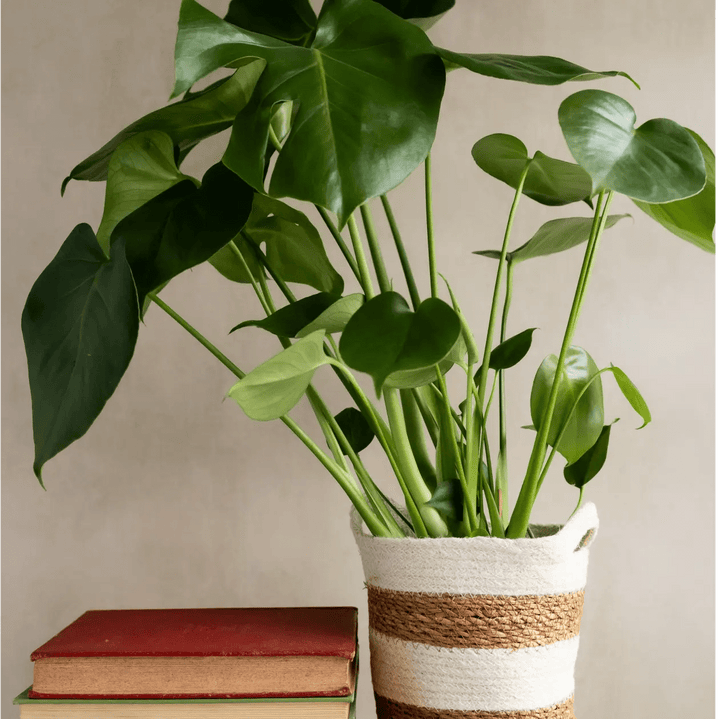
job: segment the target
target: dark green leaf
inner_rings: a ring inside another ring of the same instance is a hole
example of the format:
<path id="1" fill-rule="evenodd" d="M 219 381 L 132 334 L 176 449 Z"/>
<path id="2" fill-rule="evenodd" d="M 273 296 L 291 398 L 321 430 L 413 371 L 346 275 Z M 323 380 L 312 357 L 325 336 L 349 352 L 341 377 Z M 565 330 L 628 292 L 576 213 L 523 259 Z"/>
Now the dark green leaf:
<path id="1" fill-rule="evenodd" d="M 637 84 L 630 76 L 623 72 L 615 71 L 595 72 L 559 58 L 548 56 L 523 56 L 500 54 L 463 54 L 435 47 L 438 54 L 444 59 L 451 69 L 455 67 L 463 67 L 479 74 L 494 78 L 518 81 L 535 84 L 552 86 L 575 80 L 595 80 L 607 77 L 622 76 Z"/>
<path id="2" fill-rule="evenodd" d="M 173 142 L 169 135 L 160 131 L 148 130 L 131 136 L 120 144 L 112 154 L 109 165 L 103 215 L 97 234 L 98 241 L 105 252 L 109 252 L 111 234 L 118 222 L 151 199 L 176 184 L 184 180 L 198 181 L 179 172 L 175 163 Z"/>
<path id="3" fill-rule="evenodd" d="M 530 160 L 526 147 L 519 139 L 507 134 L 495 134 L 482 138 L 473 146 L 472 155 L 477 165 L 484 171 L 515 189 L 519 186 L 521 175 L 527 163 L 531 162 L 523 187 L 523 194 L 542 204 L 553 206 L 563 205 L 579 201 L 590 202 L 589 198 L 592 191 L 592 181 L 588 174 L 577 165 L 548 157 L 538 150 Z"/>
<path id="4" fill-rule="evenodd" d="M 358 454 L 370 444 L 375 436 L 373 431 L 362 413 L 352 407 L 348 407 L 336 415 L 335 418 L 343 433 L 348 440 L 353 450 Z"/>
<path id="5" fill-rule="evenodd" d="M 561 453 L 571 465 L 578 460 L 588 449 L 594 445 L 603 427 L 604 409 L 602 385 L 599 379 L 592 382 L 587 390 L 583 390 L 593 376 L 597 374 L 598 368 L 589 354 L 580 347 L 570 346 L 567 351 L 548 436 L 548 443 L 554 447 L 557 443 L 557 451 Z M 552 387 L 559 358 L 551 354 L 544 360 L 535 376 L 531 393 L 531 415 L 534 427 L 539 431 Z M 561 429 L 568 418 L 568 424 L 558 445 L 558 439 Z M 582 396 L 573 412 L 573 406 L 582 392 Z"/>
<path id="6" fill-rule="evenodd" d="M 559 218 L 545 223 L 530 240 L 512 252 L 507 253 L 507 260 L 516 262 L 561 252 L 570 249 L 587 241 L 589 238 L 593 222 L 593 218 Z M 611 215 L 607 217 L 605 229 L 609 229 L 616 225 L 622 218 L 631 217 L 625 213 L 624 215 Z M 500 252 L 493 250 L 474 252 L 474 254 L 500 259 Z"/>
<path id="7" fill-rule="evenodd" d="M 154 198 L 122 220 L 112 233 L 111 243 L 125 238 L 127 255 L 137 285 L 139 297 L 143 300 L 146 294 L 186 270 L 207 260 L 230 241 L 244 225 L 251 212 L 253 192 L 243 181 L 218 162 L 207 171 L 199 188 L 189 181 L 180 182 Z"/>
<path id="8" fill-rule="evenodd" d="M 521 361 L 527 354 L 531 346 L 533 332 L 538 328 L 530 328 L 504 341 L 492 350 L 490 356 L 489 365 L 492 370 L 503 370 L 512 367 Z"/>
<path id="9" fill-rule="evenodd" d="M 698 145 L 703 155 L 707 179 L 705 186 L 701 192 L 687 199 L 661 204 L 650 204 L 636 200 L 632 200 L 640 209 L 676 235 L 708 252 L 715 253 L 713 234 L 715 224 L 715 155 L 702 138 L 692 131 L 688 130 Z"/>
<path id="10" fill-rule="evenodd" d="M 363 305 L 365 298 L 363 294 L 357 293 L 341 298 L 295 335 L 301 337 L 322 328 L 328 334 L 342 331 L 356 311 Z"/>
<path id="11" fill-rule="evenodd" d="M 230 127 L 236 114 L 246 105 L 265 66 L 264 60 L 255 60 L 237 70 L 232 76 L 217 83 L 203 91 L 191 94 L 183 100 L 150 113 L 127 127 L 100 149 L 75 167 L 63 183 L 62 192 L 71 179 L 97 181 L 106 180 L 111 155 L 120 144 L 137 133 L 148 130 L 158 130 L 169 135 L 178 152 L 177 165 L 197 143 Z"/>
<path id="12" fill-rule="evenodd" d="M 115 390 L 131 359 L 138 334 L 139 310 L 135 288 L 122 243 L 115 244 L 109 260 L 103 253 L 91 228 L 86 224 L 80 224 L 70 233 L 57 254 L 33 285 L 22 313 L 22 329 L 27 357 L 32 406 L 35 449 L 34 472 L 42 484 L 41 470 L 44 464 L 87 431 Z"/>
<path id="13" fill-rule="evenodd" d="M 265 155 L 271 119 L 278 104 L 290 100 L 297 104 L 297 115 L 272 172 L 268 194 L 305 200 L 334 211 L 343 226 L 352 211 L 367 200 L 389 191 L 407 177 L 426 157 L 433 142 L 446 73 L 426 34 L 371 0 L 337 0 L 325 3 L 311 47 L 299 47 L 231 26 L 193 0 L 182 0 L 176 51 L 176 96 L 210 72 L 248 57 L 262 57 L 268 64 L 247 107 L 235 119 L 231 140 L 222 161 L 259 192 L 264 192 Z"/>
<path id="14" fill-rule="evenodd" d="M 565 99 L 560 105 L 558 117 L 566 141 L 573 157 L 591 176 L 593 183 L 593 193 L 603 190 L 611 190 L 635 199 L 651 203 L 664 203 L 692 196 L 700 192 L 705 184 L 705 163 L 700 149 L 690 133 L 678 124 L 668 119 L 652 119 L 635 130 L 636 114 L 631 105 L 619 96 L 599 90 L 583 90 Z"/>
<path id="15" fill-rule="evenodd" d="M 254 369 L 232 387 L 228 393 L 251 419 L 266 421 L 278 418 L 286 414 L 294 407 L 304 394 L 316 370 L 321 366 L 333 362 L 324 352 L 323 343 L 325 335 L 321 330 L 298 341 Z"/>
<path id="16" fill-rule="evenodd" d="M 611 365 L 611 371 L 621 391 L 634 410 L 638 413 L 643 420 L 643 424 L 636 429 L 641 429 L 647 425 L 652 419 L 650 411 L 644 399 L 635 385 L 623 371 L 619 368 Z"/>
<path id="17" fill-rule="evenodd" d="M 231 0 L 228 11 L 224 20 L 240 28 L 289 42 L 302 43 L 314 30 L 317 19 L 315 14 L 307 0 Z"/>
<path id="18" fill-rule="evenodd" d="M 436 365 L 451 352 L 460 334 L 460 322 L 454 310 L 441 300 L 432 297 L 421 303 L 416 312 L 412 311 L 402 296 L 394 292 L 385 292 L 368 301 L 353 315 L 342 334 L 339 347 L 342 357 L 349 366 L 372 376 L 378 395 L 389 376 L 395 372 L 424 369 Z"/>
<path id="19" fill-rule="evenodd" d="M 426 31 L 442 18 L 455 4 L 455 0 L 375 0 L 380 4 L 390 10 L 397 15 L 417 25 Z"/>
<path id="20" fill-rule="evenodd" d="M 297 333 L 315 319 L 325 310 L 338 300 L 338 296 L 323 292 L 296 301 L 280 309 L 263 319 L 245 321 L 232 328 L 231 333 L 244 327 L 255 326 L 279 336 L 288 338 L 295 337 Z"/>
<path id="21" fill-rule="evenodd" d="M 606 460 L 610 434 L 612 425 L 605 425 L 602 429 L 600 434 L 595 444 L 576 461 L 571 464 L 567 464 L 563 470 L 565 479 L 569 484 L 579 488 L 584 486 L 600 472 Z"/>
<path id="22" fill-rule="evenodd" d="M 425 505 L 436 509 L 443 518 L 456 520 L 461 520 L 463 515 L 463 494 L 462 485 L 459 479 L 453 478 L 438 483 L 438 484 L 430 500 L 425 503 Z"/>

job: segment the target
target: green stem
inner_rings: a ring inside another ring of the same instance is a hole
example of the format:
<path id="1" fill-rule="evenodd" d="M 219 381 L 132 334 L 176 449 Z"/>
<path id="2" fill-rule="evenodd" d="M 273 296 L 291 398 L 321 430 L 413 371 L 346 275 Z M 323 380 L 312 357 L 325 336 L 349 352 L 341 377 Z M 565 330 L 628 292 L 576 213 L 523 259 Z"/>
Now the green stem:
<path id="1" fill-rule="evenodd" d="M 426 435 L 424 429 L 424 422 L 413 393 L 410 389 L 401 389 L 400 396 L 404 418 L 408 436 L 416 462 L 425 483 L 431 489 L 435 487 L 437 481 L 435 470 L 427 451 Z"/>
<path id="2" fill-rule="evenodd" d="M 271 311 L 268 306 L 263 295 L 262 294 L 254 277 L 244 256 L 233 240 L 229 244 L 231 250 L 240 262 L 248 276 L 251 284 L 266 314 L 271 314 Z"/>
<path id="3" fill-rule="evenodd" d="M 427 235 L 429 267 L 431 297 L 438 298 L 438 287 L 435 245 L 432 202 L 431 163 L 431 157 L 428 155 L 425 162 L 425 182 L 426 214 Z"/>
<path id="4" fill-rule="evenodd" d="M 386 195 L 382 195 L 381 199 L 383 206 L 401 264 L 411 300 L 414 309 L 417 310 L 421 302 L 416 283 L 413 275 L 412 270 L 394 215 L 388 199 Z"/>
<path id="5" fill-rule="evenodd" d="M 275 149 L 278 153 L 282 150 L 282 146 L 271 124 L 269 126 L 269 138 L 271 143 Z"/>
<path id="6" fill-rule="evenodd" d="M 325 209 L 318 205 L 315 206 L 346 260 L 357 280 L 360 281 L 360 275 L 357 263 L 346 243 Z"/>
<path id="7" fill-rule="evenodd" d="M 407 434 L 398 392 L 396 389 L 387 388 L 383 391 L 390 428 L 397 451 L 397 460 L 407 487 L 418 509 L 429 534 L 434 537 L 441 537 L 449 535 L 447 525 L 435 509 L 424 504 L 432 498 L 431 492 L 425 484 L 415 461 Z"/>
<path id="8" fill-rule="evenodd" d="M 499 423 L 499 449 L 496 482 L 496 498 L 504 526 L 507 526 L 509 519 L 507 446 L 505 381 L 504 370 L 499 370 L 499 390 L 498 401 Z M 512 298 L 514 265 L 513 260 L 508 260 L 507 265 L 505 299 L 501 318 L 500 339 L 501 344 L 506 338 L 507 321 Z"/>
<path id="9" fill-rule="evenodd" d="M 374 295 L 373 287 L 366 258 L 364 252 L 360 235 L 356 222 L 352 214 L 348 219 L 348 226 L 350 230 L 354 253 L 357 261 L 360 278 L 360 283 L 367 300 L 371 299 Z"/>
<path id="10" fill-rule="evenodd" d="M 369 206 L 363 203 L 360 208 L 362 219 L 369 248 L 379 287 L 381 292 L 387 292 L 391 291 L 391 286 L 385 266 Z"/>
<path id="11" fill-rule="evenodd" d="M 240 231 L 243 238 L 253 249 L 261 263 L 276 283 L 289 303 L 292 303 L 296 301 L 296 297 L 270 265 L 265 255 L 257 244 L 245 231 Z"/>
<path id="12" fill-rule="evenodd" d="M 586 290 L 597 247 L 605 225 L 610 204 L 614 193 L 610 191 L 601 212 L 604 196 L 602 192 L 598 198 L 593 226 L 588 242 L 578 283 L 576 289 L 561 348 L 558 358 L 557 369 L 539 430 L 536 436 L 526 475 L 508 527 L 508 536 L 514 538 L 524 536 L 529 524 L 530 513 L 537 494 L 537 487 L 548 445 L 547 440 L 559 390 L 560 382 L 564 370 L 565 358 L 573 336 Z"/>
<path id="13" fill-rule="evenodd" d="M 577 512 L 580 508 L 584 495 L 585 485 L 580 487 L 579 496 L 577 504 L 574 510 L 570 516 L 567 521 L 569 522 L 572 518 Z"/>
<path id="14" fill-rule="evenodd" d="M 509 240 L 516 212 L 522 193 L 525 180 L 530 167 L 529 160 L 522 172 L 511 207 L 507 223 L 495 280 L 490 313 L 482 363 L 478 385 L 479 404 L 482 409 L 484 402 L 490 357 L 493 346 L 496 316 L 499 303 L 502 276 L 505 269 Z"/>
<path id="15" fill-rule="evenodd" d="M 390 533 L 383 523 L 374 513 L 366 500 L 359 491 L 352 479 L 346 472 L 328 457 L 294 421 L 286 415 L 279 418 L 306 446 L 316 457 L 337 481 L 346 493 L 372 533 L 376 536 L 389 537 Z M 239 368 L 216 347 L 183 318 L 163 301 L 153 293 L 148 293 L 148 297 L 153 301 L 208 350 L 228 369 L 239 379 L 244 379 L 245 373 Z"/>

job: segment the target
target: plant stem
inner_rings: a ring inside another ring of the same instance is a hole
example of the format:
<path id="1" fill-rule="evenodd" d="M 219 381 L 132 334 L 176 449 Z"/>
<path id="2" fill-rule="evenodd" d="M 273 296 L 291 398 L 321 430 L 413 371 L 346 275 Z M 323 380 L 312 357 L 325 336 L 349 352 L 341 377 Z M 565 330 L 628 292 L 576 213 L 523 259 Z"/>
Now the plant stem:
<path id="1" fill-rule="evenodd" d="M 233 239 L 229 244 L 231 250 L 240 262 L 248 276 L 251 284 L 264 310 L 268 316 L 272 312 L 269 308 L 261 292 L 245 258 Z"/>
<path id="2" fill-rule="evenodd" d="M 337 481 L 355 506 L 371 532 L 376 536 L 389 537 L 390 533 L 383 522 L 376 516 L 348 474 L 332 461 L 292 419 L 286 415 L 279 418 L 306 446 L 316 457 Z M 208 350 L 228 369 L 237 377 L 242 380 L 246 374 L 241 370 L 215 346 L 183 318 L 163 301 L 153 293 L 148 293 L 148 297 L 187 331 Z"/>
<path id="3" fill-rule="evenodd" d="M 496 315 L 499 303 L 502 276 L 505 269 L 509 240 L 518 204 L 521 197 L 525 180 L 530 167 L 530 161 L 528 161 L 520 177 L 508 218 L 495 280 L 490 313 L 482 363 L 478 385 L 479 406 L 483 408 L 491 352 L 493 345 Z"/>
<path id="4" fill-rule="evenodd" d="M 589 237 L 580 275 L 576 289 L 561 348 L 558 358 L 557 368 L 540 427 L 536 436 L 526 475 L 508 527 L 507 536 L 515 538 L 524 536 L 529 524 L 530 513 L 537 494 L 537 487 L 548 444 L 547 439 L 558 393 L 561 378 L 564 372 L 565 358 L 573 336 L 584 297 L 599 240 L 605 225 L 610 203 L 614 193 L 610 191 L 601 212 L 605 193 L 601 193 L 598 199 L 593 226 Z"/>
<path id="5" fill-rule="evenodd" d="M 336 242 L 357 280 L 360 282 L 360 275 L 357 263 L 346 243 L 325 209 L 318 205 L 315 206 Z"/>
<path id="6" fill-rule="evenodd" d="M 423 480 L 414 458 L 407 434 L 397 389 L 385 388 L 383 392 L 388 416 L 388 420 L 397 452 L 397 460 L 408 489 L 418 509 L 429 534 L 434 537 L 441 537 L 449 535 L 447 525 L 434 508 L 425 505 L 433 496 Z"/>
<path id="7" fill-rule="evenodd" d="M 499 445 L 498 462 L 496 478 L 496 498 L 504 526 L 507 526 L 509 519 L 507 446 L 505 381 L 504 370 L 499 370 L 499 390 L 498 401 L 499 423 Z M 501 344 L 506 338 L 507 321 L 512 298 L 514 265 L 513 260 L 508 260 L 507 265 L 505 298 L 501 320 L 500 339 Z"/>
<path id="8" fill-rule="evenodd" d="M 360 283 L 367 300 L 371 299 L 374 295 L 373 287 L 367 262 L 362 245 L 362 241 L 354 217 L 351 215 L 348 219 L 348 226 L 350 230 L 354 253 L 357 261 L 360 278 Z"/>
<path id="9" fill-rule="evenodd" d="M 289 303 L 295 302 L 296 298 L 293 292 L 289 289 L 284 281 L 273 269 L 258 244 L 243 230 L 241 234 L 243 238 L 253 249 L 261 263 L 276 283 Z"/>
<path id="10" fill-rule="evenodd" d="M 282 150 L 282 146 L 271 124 L 269 126 L 269 138 L 271 143 L 275 149 L 278 153 Z"/>
<path id="11" fill-rule="evenodd" d="M 431 169 L 431 157 L 428 155 L 425 162 L 425 182 L 426 216 L 429 266 L 431 297 L 438 298 L 437 268 L 436 261 L 433 219 L 432 198 Z"/>
<path id="12" fill-rule="evenodd" d="M 381 293 L 391 291 L 391 285 L 387 273 L 379 244 L 370 209 L 367 204 L 363 204 L 360 208 L 363 223 L 373 264 Z"/>
<path id="13" fill-rule="evenodd" d="M 414 311 L 421 303 L 418 291 L 406 251 L 391 207 L 388 199 L 386 195 L 382 195 L 381 200 L 395 244 L 405 278 Z"/>

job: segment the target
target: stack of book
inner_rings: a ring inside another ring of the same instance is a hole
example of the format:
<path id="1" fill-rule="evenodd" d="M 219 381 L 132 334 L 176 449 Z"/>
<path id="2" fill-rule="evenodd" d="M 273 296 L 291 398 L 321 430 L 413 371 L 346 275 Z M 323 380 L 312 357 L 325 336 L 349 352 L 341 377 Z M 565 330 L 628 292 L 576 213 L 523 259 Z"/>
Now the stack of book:
<path id="1" fill-rule="evenodd" d="M 15 699 L 22 719 L 354 719 L 357 668 L 357 608 L 350 607 L 281 608 L 110 610 L 88 611 L 33 653 L 34 670 L 33 685 Z"/>

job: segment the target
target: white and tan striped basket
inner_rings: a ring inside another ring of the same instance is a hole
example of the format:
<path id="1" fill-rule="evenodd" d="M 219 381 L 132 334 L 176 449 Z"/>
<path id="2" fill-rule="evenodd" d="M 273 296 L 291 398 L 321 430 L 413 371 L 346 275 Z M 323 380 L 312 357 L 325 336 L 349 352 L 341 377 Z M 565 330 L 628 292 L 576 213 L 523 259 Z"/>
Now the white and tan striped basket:
<path id="1" fill-rule="evenodd" d="M 574 672 L 587 571 L 589 545 L 597 532 L 598 518 L 594 504 L 585 504 L 565 526 L 533 526 L 535 538 L 511 539 L 484 538 L 388 539 L 370 536 L 356 511 L 352 510 L 352 527 L 361 555 L 368 593 L 371 669 L 378 719 L 573 719 Z"/>

